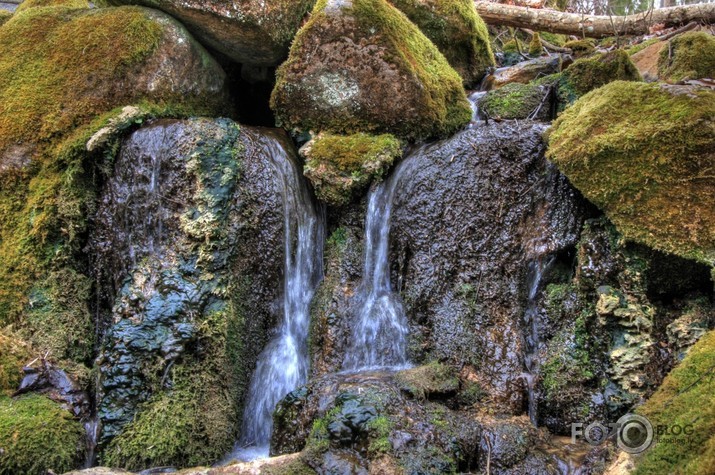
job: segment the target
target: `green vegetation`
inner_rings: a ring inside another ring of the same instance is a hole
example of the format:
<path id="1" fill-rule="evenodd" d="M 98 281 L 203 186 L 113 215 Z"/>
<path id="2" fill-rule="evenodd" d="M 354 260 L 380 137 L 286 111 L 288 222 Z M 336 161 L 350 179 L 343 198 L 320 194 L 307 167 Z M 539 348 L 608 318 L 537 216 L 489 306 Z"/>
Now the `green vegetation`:
<path id="1" fill-rule="evenodd" d="M 9 20 L 13 15 L 13 13 L 3 9 L 0 9 L 0 26 L 1 26 Z"/>
<path id="2" fill-rule="evenodd" d="M 0 399 L 5 395 L 10 395 L 18 388 L 23 376 L 22 370 L 23 366 L 30 362 L 32 353 L 29 346 L 15 335 L 6 330 L 0 332 Z"/>
<path id="3" fill-rule="evenodd" d="M 477 13 L 472 0 L 392 0 L 390 3 L 403 12 L 414 24 L 418 26 L 428 39 L 434 43 L 450 64 L 462 77 L 466 85 L 471 85 L 482 79 L 488 67 L 494 66 L 495 62 L 490 43 L 486 25 Z"/>
<path id="4" fill-rule="evenodd" d="M 533 37 L 529 44 L 529 52 L 528 50 L 530 56 L 541 56 L 543 53 L 543 47 L 539 33 L 534 33 Z"/>
<path id="5" fill-rule="evenodd" d="M 502 50 L 505 53 L 525 53 L 529 47 L 523 42 L 517 38 L 508 41 L 503 45 Z"/>
<path id="6" fill-rule="evenodd" d="M 318 0 L 309 20 L 296 36 L 288 59 L 277 71 L 277 82 L 271 98 L 271 105 L 280 124 L 287 128 L 349 134 L 360 132 L 387 133 L 410 140 L 449 135 L 471 121 L 471 109 L 463 89 L 461 79 L 430 40 L 399 11 L 383 0 L 354 0 L 351 6 L 341 6 L 341 12 L 326 12 L 327 0 Z M 369 64 L 363 68 L 371 71 L 350 76 L 350 81 L 354 81 L 354 106 L 344 106 L 345 85 L 339 74 L 331 74 L 331 67 L 344 69 L 350 50 L 323 52 L 331 59 L 321 63 L 322 69 L 307 80 L 301 74 L 312 66 L 306 63 L 307 51 L 326 43 L 333 35 L 351 38 L 355 44 L 367 40 L 378 49 L 385 49 L 375 60 L 377 71 L 370 70 Z M 389 77 L 414 78 L 413 85 L 405 88 L 404 95 L 396 99 L 410 104 L 412 113 L 408 116 L 396 116 L 395 97 L 384 97 L 392 91 L 383 84 L 377 84 L 376 76 L 387 80 L 385 68 L 387 64 L 392 66 Z M 360 107 L 369 103 L 371 107 Z"/>
<path id="7" fill-rule="evenodd" d="M 74 469 L 80 459 L 84 441 L 84 433 L 79 422 L 73 419 L 71 414 L 43 395 L 27 395 L 14 400 L 0 395 L 0 448 L 0 475 L 24 474 L 29 475 L 44 475 L 50 469 L 57 473 L 62 473 Z"/>
<path id="8" fill-rule="evenodd" d="M 660 79 L 673 83 L 687 79 L 715 78 L 715 37 L 705 32 L 687 32 L 670 40 L 668 46 L 662 49 L 658 61 L 658 71 Z"/>
<path id="9" fill-rule="evenodd" d="M 668 376 L 656 392 L 637 412 L 647 417 L 654 426 L 661 425 L 672 428 L 677 425 L 691 429 L 687 435 L 671 436 L 655 445 L 638 460 L 634 475 L 641 475 L 657 473 L 688 474 L 709 474 L 715 465 L 715 406 L 711 403 L 715 390 L 715 331 L 710 331 L 689 351 L 686 357 Z"/>
<path id="10" fill-rule="evenodd" d="M 556 46 L 563 47 L 568 40 L 568 35 L 557 34 L 548 32 L 540 32 L 539 34 L 543 40 L 548 42 Z"/>
<path id="11" fill-rule="evenodd" d="M 652 38 L 635 45 L 625 49 L 629 56 L 632 56 L 637 53 L 643 50 L 649 46 L 656 43 L 660 41 L 658 38 Z"/>
<path id="12" fill-rule="evenodd" d="M 376 136 L 362 133 L 346 136 L 327 134 L 321 134 L 300 151 L 306 157 L 305 174 L 312 182 L 319 199 L 331 205 L 339 206 L 348 204 L 355 195 L 366 188 L 373 179 L 381 180 L 395 161 L 403 155 L 400 141 L 388 134 Z"/>
<path id="13" fill-rule="evenodd" d="M 571 49 L 573 53 L 576 58 L 580 58 L 592 54 L 595 50 L 595 42 L 590 39 L 584 39 L 582 40 L 578 40 L 568 41 L 563 44 L 563 47 Z"/>
<path id="14" fill-rule="evenodd" d="M 370 439 L 368 447 L 369 453 L 373 456 L 375 456 L 389 452 L 392 448 L 389 437 L 393 429 L 393 424 L 387 416 L 378 416 L 370 421 L 368 424 L 368 429 L 370 432 Z"/>
<path id="15" fill-rule="evenodd" d="M 451 366 L 435 361 L 425 365 L 398 372 L 395 376 L 395 380 L 401 389 L 411 394 L 418 399 L 428 399 L 435 396 L 445 396 L 452 395 L 458 391 L 459 387 L 459 381 L 455 369 Z"/>
<path id="16" fill-rule="evenodd" d="M 502 119 L 524 119 L 529 117 L 541 106 L 546 92 L 541 87 L 532 84 L 510 83 L 503 87 L 488 92 L 479 103 L 480 110 L 489 118 Z M 543 112 L 549 113 L 549 104 L 543 105 Z"/>
<path id="17" fill-rule="evenodd" d="M 16 13 L 22 12 L 31 8 L 42 7 L 63 7 L 75 9 L 85 9 L 90 8 L 90 2 L 86 0 L 25 0 L 17 7 Z"/>
<path id="18" fill-rule="evenodd" d="M 709 173 L 715 148 L 712 125 L 715 114 L 715 92 L 690 88 L 686 93 L 656 84 L 617 81 L 586 95 L 561 115 L 552 128 L 547 155 L 588 199 L 601 208 L 626 238 L 660 250 L 712 265 L 715 260 L 715 197 L 712 192 L 712 177 Z"/>
<path id="19" fill-rule="evenodd" d="M 579 59 L 568 67 L 563 73 L 563 77 L 569 84 L 576 94 L 580 96 L 611 82 L 616 80 L 635 81 L 641 81 L 642 79 L 637 69 L 626 52 L 621 49 L 591 57 Z"/>

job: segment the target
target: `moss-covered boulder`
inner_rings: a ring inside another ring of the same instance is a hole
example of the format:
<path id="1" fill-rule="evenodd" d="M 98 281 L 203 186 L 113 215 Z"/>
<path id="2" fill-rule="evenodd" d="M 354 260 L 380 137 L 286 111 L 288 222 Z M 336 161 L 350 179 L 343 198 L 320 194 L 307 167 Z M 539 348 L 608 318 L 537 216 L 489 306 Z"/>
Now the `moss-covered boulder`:
<path id="1" fill-rule="evenodd" d="M 647 417 L 654 426 L 668 427 L 671 433 L 658 442 L 638 460 L 634 475 L 642 475 L 656 473 L 670 473 L 709 474 L 715 466 L 715 407 L 712 403 L 715 392 L 715 379 L 712 372 L 715 367 L 715 331 L 710 331 L 689 351 L 685 359 L 670 373 L 656 393 L 642 406 L 638 409 L 638 413 Z"/>
<path id="2" fill-rule="evenodd" d="M 224 72 L 177 22 L 162 13 L 138 7 L 102 9 L 82 9 L 58 6 L 29 8 L 15 14 L 0 30 L 0 204 L 0 256 L 4 264 L 0 269 L 0 324 L 23 320 L 31 302 L 40 304 L 32 313 L 39 318 L 42 310 L 56 322 L 60 319 L 83 335 L 67 337 L 54 356 L 86 349 L 92 331 L 87 331 L 89 284 L 78 275 L 86 272 L 86 255 L 81 251 L 88 218 L 94 205 L 95 167 L 103 158 L 101 151 L 87 152 L 85 144 L 94 131 L 102 127 L 115 113 L 111 109 L 131 103 L 142 104 L 143 113 L 122 125 L 125 129 L 148 117 L 159 114 L 219 113 L 225 110 Z M 52 336 L 58 343 L 67 336 L 58 333 Z M 61 296 L 62 302 L 51 302 L 53 296 Z M 85 322 L 75 328 L 73 322 Z"/>
<path id="3" fill-rule="evenodd" d="M 616 80 L 633 81 L 641 81 L 642 79 L 638 71 L 625 51 L 620 49 L 597 55 L 593 57 L 579 59 L 569 66 L 564 72 L 563 77 L 578 96 Z"/>
<path id="4" fill-rule="evenodd" d="M 530 84 L 511 83 L 499 89 L 487 92 L 478 102 L 479 111 L 487 117 L 497 119 L 521 119 L 534 118 L 547 121 L 551 112 L 551 105 L 548 99 L 548 91 L 546 87 Z"/>
<path id="5" fill-rule="evenodd" d="M 73 419 L 71 414 L 43 395 L 27 395 L 14 400 L 0 395 L 0 461 L 0 474 L 6 475 L 15 474 L 42 475 L 51 470 L 57 474 L 74 469 L 81 459 L 84 446 L 84 432 L 79 421 Z"/>
<path id="6" fill-rule="evenodd" d="M 595 42 L 590 39 L 584 39 L 580 40 L 576 40 L 568 41 L 563 44 L 563 47 L 570 49 L 576 58 L 581 58 L 589 55 L 595 52 Z"/>
<path id="7" fill-rule="evenodd" d="M 359 132 L 390 133 L 399 137 L 414 140 L 450 134 L 470 122 L 471 110 L 462 87 L 461 79 L 430 40 L 399 11 L 384 0 L 320 0 L 316 5 L 311 17 L 294 41 L 288 61 L 280 67 L 271 102 L 279 123 L 286 128 L 350 134 Z"/>
<path id="8" fill-rule="evenodd" d="M 712 91 L 685 86 L 673 86 L 617 81 L 586 95 L 563 113 L 555 123 L 549 138 L 548 156 L 589 200 L 601 208 L 627 238 L 666 252 L 693 259 L 712 265 L 715 261 L 715 195 L 713 191 L 715 181 L 710 173 L 715 155 L 714 129 L 715 95 Z"/>
<path id="9" fill-rule="evenodd" d="M 22 379 L 22 369 L 25 364 L 29 363 L 32 354 L 28 345 L 13 334 L 6 330 L 0 332 L 0 398 L 4 395 L 9 395 L 17 390 Z"/>
<path id="10" fill-rule="evenodd" d="M 673 83 L 688 79 L 715 78 L 715 36 L 704 32 L 687 32 L 670 40 L 667 46 L 662 48 L 658 61 L 658 71 L 660 79 Z"/>
<path id="11" fill-rule="evenodd" d="M 117 5 L 136 4 L 159 9 L 178 19 L 204 44 L 222 53 L 237 62 L 265 66 L 276 66 L 285 58 L 291 43 L 305 16 L 314 4 L 316 0 L 274 0 L 269 2 L 258 0 L 227 1 L 219 0 L 107 0 L 107 3 Z"/>
<path id="12" fill-rule="evenodd" d="M 486 73 L 487 68 L 494 66 L 495 62 L 486 25 L 476 12 L 473 1 L 469 0 L 390 0 L 392 4 L 406 14 L 409 19 L 420 28 L 425 35 L 438 47 L 450 64 L 461 76 L 466 87 L 470 87 L 478 83 Z"/>
<path id="13" fill-rule="evenodd" d="M 419 399 L 437 399 L 449 397 L 455 395 L 459 389 L 460 381 L 454 368 L 448 365 L 442 364 L 438 362 L 430 362 L 432 363 L 398 372 L 395 376 L 395 381 L 401 390 Z"/>
<path id="14" fill-rule="evenodd" d="M 321 134 L 302 147 L 300 152 L 305 160 L 304 174 L 314 186 L 317 197 L 328 204 L 338 206 L 347 204 L 358 193 L 366 188 L 374 178 L 381 179 L 387 172 L 395 160 L 402 156 L 401 142 L 388 134 L 375 136 L 359 133 L 347 136 Z"/>

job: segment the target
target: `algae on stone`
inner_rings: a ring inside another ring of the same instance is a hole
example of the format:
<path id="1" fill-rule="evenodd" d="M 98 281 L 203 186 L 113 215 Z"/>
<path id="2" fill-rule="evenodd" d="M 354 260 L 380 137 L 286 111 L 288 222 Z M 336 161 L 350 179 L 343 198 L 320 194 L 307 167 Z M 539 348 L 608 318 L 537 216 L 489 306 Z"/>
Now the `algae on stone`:
<path id="1" fill-rule="evenodd" d="M 656 249 L 712 265 L 715 261 L 715 192 L 715 180 L 710 172 L 715 155 L 714 128 L 715 92 L 693 87 L 673 86 L 617 81 L 586 95 L 563 113 L 555 123 L 549 137 L 548 156 L 586 197 L 603 210 L 627 239 L 645 244 Z"/>
<path id="2" fill-rule="evenodd" d="M 471 121 L 471 110 L 462 86 L 461 79 L 430 40 L 399 11 L 384 0 L 356 0 L 349 2 L 334 0 L 319 0 L 310 19 L 295 38 L 288 60 L 278 69 L 276 86 L 271 97 L 271 105 L 280 124 L 286 128 L 317 132 L 322 131 L 345 134 L 358 133 L 390 133 L 400 138 L 415 140 L 451 134 Z"/>
<path id="3" fill-rule="evenodd" d="M 688 79 L 715 78 L 715 36 L 704 32 L 687 32 L 671 39 L 661 51 L 658 61 L 658 71 L 660 79 L 673 83 Z"/>
<path id="4" fill-rule="evenodd" d="M 338 206 L 348 204 L 355 195 L 365 189 L 373 179 L 380 180 L 387 172 L 395 160 L 402 156 L 401 142 L 388 134 L 373 136 L 362 133 L 352 135 L 344 136 L 329 134 L 321 134 L 301 148 L 300 153 L 306 160 L 304 173 L 314 186 L 317 197 L 330 205 Z"/>
<path id="5" fill-rule="evenodd" d="M 477 13 L 472 0 L 391 0 L 390 3 L 403 12 L 439 49 L 453 68 L 461 75 L 465 86 L 469 87 L 475 85 L 484 77 L 488 68 L 494 66 L 495 62 L 486 25 Z"/>

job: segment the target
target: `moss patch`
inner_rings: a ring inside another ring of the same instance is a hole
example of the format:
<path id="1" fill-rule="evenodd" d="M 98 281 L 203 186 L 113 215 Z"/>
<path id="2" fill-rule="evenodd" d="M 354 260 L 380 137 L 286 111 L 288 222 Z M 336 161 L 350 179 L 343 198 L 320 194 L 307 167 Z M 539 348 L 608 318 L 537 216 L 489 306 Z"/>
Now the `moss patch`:
<path id="1" fill-rule="evenodd" d="M 595 50 L 595 42 L 590 39 L 580 40 L 568 41 L 563 44 L 563 47 L 571 49 L 573 53 L 576 58 L 580 58 L 592 54 Z"/>
<path id="2" fill-rule="evenodd" d="M 541 56 L 543 53 L 543 45 L 539 33 L 534 33 L 531 40 L 529 44 L 529 55 L 534 56 Z"/>
<path id="3" fill-rule="evenodd" d="M 450 134 L 471 121 L 471 110 L 463 89 L 461 79 L 438 50 L 407 17 L 384 0 L 355 0 L 349 4 L 321 0 L 316 4 L 310 19 L 295 38 L 289 58 L 278 70 L 277 83 L 271 98 L 271 105 L 280 124 L 287 128 L 349 134 L 360 132 L 389 133 L 401 138 L 416 140 Z"/>
<path id="4" fill-rule="evenodd" d="M 321 134 L 303 148 L 300 153 L 306 158 L 304 173 L 314 185 L 316 193 L 319 199 L 331 205 L 341 206 L 349 203 L 354 196 L 368 186 L 373 179 L 381 179 L 387 172 L 395 160 L 402 156 L 401 142 L 389 134 L 376 136 L 360 133 L 348 136 L 341 136 L 330 134 Z"/>
<path id="5" fill-rule="evenodd" d="M 23 366 L 30 362 L 32 353 L 29 346 L 9 331 L 0 332 L 0 398 L 4 395 L 10 395 L 18 388 L 23 376 L 22 370 Z"/>
<path id="6" fill-rule="evenodd" d="M 619 49 L 611 52 L 605 53 L 589 58 L 585 58 L 578 60 L 568 67 L 563 73 L 564 77 L 579 96 L 615 80 L 636 81 L 641 81 L 642 79 L 637 69 L 625 51 Z"/>
<path id="7" fill-rule="evenodd" d="M 713 122 L 715 115 L 715 92 L 701 89 L 618 81 L 586 95 L 564 112 L 555 123 L 549 138 L 548 157 L 555 162 L 577 188 L 591 201 L 602 209 L 625 237 L 663 251 L 712 265 L 715 259 L 715 195 L 712 191 L 715 182 L 711 172 L 715 150 Z"/>
<path id="8" fill-rule="evenodd" d="M 398 385 L 405 391 L 420 399 L 428 399 L 432 397 L 442 397 L 455 394 L 459 388 L 459 380 L 453 367 L 437 362 L 432 362 L 426 365 L 402 371 L 395 375 L 395 379 Z"/>
<path id="9" fill-rule="evenodd" d="M 529 117 L 541 107 L 537 114 L 540 117 L 548 116 L 550 107 L 548 103 L 543 104 L 546 93 L 544 89 L 539 86 L 531 84 L 510 83 L 500 89 L 489 91 L 479 103 L 480 111 L 490 118 L 501 119 L 525 119 Z"/>
<path id="10" fill-rule="evenodd" d="M 13 15 L 13 13 L 9 11 L 2 9 L 0 9 L 0 26 L 1 26 L 10 19 Z"/>
<path id="11" fill-rule="evenodd" d="M 658 62 L 658 72 L 661 79 L 672 83 L 688 79 L 715 78 L 715 37 L 705 32 L 687 32 L 670 40 L 667 46 L 661 50 Z"/>
<path id="12" fill-rule="evenodd" d="M 24 0 L 17 8 L 16 12 L 21 12 L 31 8 L 40 7 L 62 7 L 78 9 L 85 9 L 90 8 L 90 2 L 86 0 Z"/>
<path id="13" fill-rule="evenodd" d="M 656 443 L 638 462 L 634 475 L 642 475 L 656 473 L 691 474 L 709 474 L 715 465 L 715 406 L 711 403 L 715 392 L 715 332 L 710 331 L 691 349 L 686 357 L 667 377 L 655 394 L 637 412 L 649 418 L 653 425 L 689 427 L 693 432 L 689 434 L 669 437 L 676 442 L 664 441 Z"/>
<path id="14" fill-rule="evenodd" d="M 50 469 L 59 474 L 74 469 L 79 461 L 84 441 L 84 433 L 79 422 L 73 419 L 69 412 L 61 408 L 54 402 L 42 395 L 30 395 L 15 399 L 11 399 L 0 396 L 0 448 L 0 474 L 5 475 L 18 474 L 43 475 Z"/>
<path id="15" fill-rule="evenodd" d="M 625 49 L 629 56 L 632 56 L 637 53 L 647 48 L 647 47 L 660 41 L 658 38 L 652 38 L 637 44 Z"/>
<path id="16" fill-rule="evenodd" d="M 390 3 L 403 12 L 439 49 L 453 68 L 461 75 L 466 85 L 471 85 L 482 79 L 488 68 L 495 65 L 494 57 L 492 52 L 486 25 L 477 13 L 473 1 L 469 0 L 392 0 Z"/>

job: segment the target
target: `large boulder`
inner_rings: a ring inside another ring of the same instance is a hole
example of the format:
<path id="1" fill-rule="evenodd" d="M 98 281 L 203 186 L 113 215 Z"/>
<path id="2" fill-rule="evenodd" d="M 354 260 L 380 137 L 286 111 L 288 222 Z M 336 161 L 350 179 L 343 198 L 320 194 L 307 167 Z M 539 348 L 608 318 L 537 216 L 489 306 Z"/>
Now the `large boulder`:
<path id="1" fill-rule="evenodd" d="M 704 78 L 715 78 L 715 36 L 704 32 L 687 32 L 672 39 L 661 49 L 658 60 L 658 71 L 660 79 L 673 83 L 688 79 L 692 80 Z"/>
<path id="2" fill-rule="evenodd" d="M 642 79 L 638 70 L 632 62 L 628 54 L 623 49 L 618 49 L 611 52 L 603 53 L 592 57 L 579 59 L 572 64 L 564 71 L 563 76 L 569 87 L 579 96 L 615 80 L 634 81 L 641 81 Z"/>
<path id="3" fill-rule="evenodd" d="M 264 66 L 276 66 L 285 58 L 291 42 L 299 28 L 303 19 L 316 0 L 274 0 L 269 2 L 256 0 L 124 0 L 109 0 L 108 3 L 116 5 L 136 4 L 159 9 L 178 19 L 204 44 L 224 54 L 236 62 Z"/>
<path id="4" fill-rule="evenodd" d="M 654 248 L 713 265 L 715 261 L 715 180 L 710 172 L 715 156 L 714 126 L 715 108 L 715 95 L 712 91 L 689 86 L 673 86 L 617 81 L 583 97 L 557 120 L 550 135 L 548 155 L 586 197 L 604 211 L 627 239 L 643 243 Z"/>
<path id="5" fill-rule="evenodd" d="M 390 0 L 392 4 L 403 12 L 438 47 L 450 64 L 462 77 L 466 87 L 476 86 L 486 73 L 488 68 L 494 66 L 495 62 L 486 25 L 477 13 L 472 0 Z"/>
<path id="6" fill-rule="evenodd" d="M 458 74 L 453 70 L 435 46 L 400 12 L 384 0 L 321 0 L 316 4 L 311 17 L 294 41 L 289 58 L 278 71 L 277 83 L 270 102 L 280 124 L 287 128 L 342 133 L 370 132 L 391 133 L 399 137 L 416 140 L 434 136 L 446 135 L 469 123 L 471 111 Z"/>

